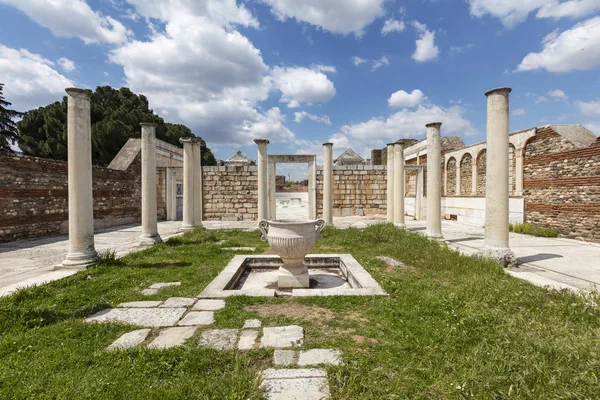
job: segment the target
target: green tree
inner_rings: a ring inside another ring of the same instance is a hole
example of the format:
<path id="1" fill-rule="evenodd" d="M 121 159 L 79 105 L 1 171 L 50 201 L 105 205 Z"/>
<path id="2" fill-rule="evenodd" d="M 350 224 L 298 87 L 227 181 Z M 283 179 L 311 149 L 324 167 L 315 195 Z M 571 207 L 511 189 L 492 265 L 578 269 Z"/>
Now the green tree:
<path id="1" fill-rule="evenodd" d="M 9 109 L 12 103 L 5 100 L 3 93 L 4 84 L 0 83 L 0 151 L 8 151 L 12 153 L 11 144 L 16 143 L 18 138 L 18 131 L 15 123 L 12 119 L 20 117 L 24 114 L 23 113 Z"/>
<path id="2" fill-rule="evenodd" d="M 179 138 L 186 137 L 193 137 L 195 136 L 190 129 L 186 126 L 181 124 L 177 124 L 165 123 L 166 131 L 166 139 L 162 139 L 170 143 L 178 142 Z M 210 148 L 203 146 L 201 149 L 201 159 L 202 165 L 209 166 L 213 166 L 218 164 Z"/>
<path id="3" fill-rule="evenodd" d="M 141 134 L 140 122 L 153 122 L 157 124 L 156 132 L 157 138 L 180 147 L 179 137 L 194 136 L 190 129 L 183 125 L 165 123 L 163 119 L 154 113 L 149 107 L 147 98 L 142 95 L 137 95 L 127 88 L 115 89 L 109 86 L 97 87 L 91 98 L 92 152 L 93 164 L 108 165 L 129 138 L 139 138 Z M 56 102 L 44 107 L 29 111 L 17 125 L 19 132 L 19 145 L 25 154 L 62 160 L 67 160 L 67 101 L 65 96 L 61 102 Z M 208 148 L 210 155 L 214 161 L 212 165 L 217 164 Z"/>

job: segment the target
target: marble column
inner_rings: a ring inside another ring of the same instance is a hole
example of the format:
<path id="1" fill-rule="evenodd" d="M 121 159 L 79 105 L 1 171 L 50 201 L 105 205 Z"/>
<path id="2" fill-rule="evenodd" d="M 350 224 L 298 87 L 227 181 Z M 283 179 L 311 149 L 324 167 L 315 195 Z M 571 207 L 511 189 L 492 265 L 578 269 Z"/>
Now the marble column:
<path id="1" fill-rule="evenodd" d="M 269 207 L 268 220 L 276 220 L 276 163 L 269 160 L 268 165 L 268 199 Z"/>
<path id="2" fill-rule="evenodd" d="M 333 167 L 332 149 L 333 143 L 324 143 L 323 146 L 324 155 L 323 182 L 323 219 L 327 225 L 333 225 L 333 178 L 332 165 Z"/>
<path id="3" fill-rule="evenodd" d="M 141 147 L 142 183 L 141 187 L 142 191 L 142 232 L 139 238 L 139 244 L 143 246 L 150 246 L 162 242 L 157 226 L 157 191 L 156 184 L 157 180 L 156 165 L 156 123 L 141 123 Z"/>
<path id="4" fill-rule="evenodd" d="M 515 155 L 516 159 L 515 166 L 515 189 L 514 196 L 523 196 L 523 182 L 524 164 L 523 166 L 524 147 L 519 149 L 515 149 Z"/>
<path id="5" fill-rule="evenodd" d="M 394 223 L 394 143 L 387 144 L 386 158 L 387 156 L 387 202 L 386 206 L 387 210 L 387 223 Z"/>
<path id="6" fill-rule="evenodd" d="M 427 131 L 427 206 L 426 229 L 426 235 L 433 239 L 442 239 L 441 220 L 441 149 L 440 132 L 442 123 L 438 122 L 434 122 L 426 125 Z"/>
<path id="7" fill-rule="evenodd" d="M 257 159 L 258 173 L 258 220 L 260 221 L 268 219 L 268 159 L 267 146 L 270 142 L 265 139 L 255 139 L 254 141 L 258 147 L 258 155 Z"/>
<path id="8" fill-rule="evenodd" d="M 68 98 L 67 121 L 68 149 L 68 183 L 69 231 L 69 248 L 66 258 L 62 263 L 62 267 L 83 269 L 97 262 L 97 255 L 94 242 L 93 191 L 91 145 L 91 122 L 90 107 L 91 91 L 77 88 L 66 88 Z"/>
<path id="9" fill-rule="evenodd" d="M 393 190 L 394 194 L 394 224 L 398 227 L 405 228 L 404 207 L 404 188 L 405 184 L 404 163 L 404 146 L 400 143 L 396 143 L 394 146 L 394 186 Z"/>
<path id="10" fill-rule="evenodd" d="M 192 150 L 194 159 L 193 162 L 193 180 L 194 184 L 193 189 L 193 213 L 194 211 L 193 224 L 197 229 L 198 227 L 202 228 L 203 210 L 203 182 L 201 158 L 201 149 L 204 142 L 199 138 L 194 138 Z"/>
<path id="11" fill-rule="evenodd" d="M 166 194 L 167 220 L 171 221 L 175 221 L 176 219 L 177 208 L 176 203 L 176 170 L 172 167 L 166 167 Z"/>
<path id="12" fill-rule="evenodd" d="M 417 172 L 416 179 L 415 204 L 415 220 L 422 220 L 422 210 L 424 182 L 424 172 L 423 168 L 418 168 L 416 172 Z"/>
<path id="13" fill-rule="evenodd" d="M 316 161 L 316 155 L 313 159 L 308 162 L 308 190 L 309 202 L 308 207 L 309 219 L 317 220 L 316 197 L 316 186 L 316 174 L 317 170 Z"/>
<path id="14" fill-rule="evenodd" d="M 476 156 L 472 158 L 472 181 L 471 196 L 473 197 L 477 195 L 477 161 Z"/>
<path id="15" fill-rule="evenodd" d="M 509 98 L 510 88 L 498 88 L 487 92 L 487 153 L 486 176 L 486 205 L 484 246 L 479 254 L 493 259 L 506 267 L 517 265 L 514 253 L 509 249 L 509 117 Z"/>
<path id="16" fill-rule="evenodd" d="M 183 171 L 183 220 L 180 229 L 182 231 L 186 231 L 194 229 L 194 155 L 192 138 L 180 138 L 180 141 L 183 145 L 184 160 Z"/>

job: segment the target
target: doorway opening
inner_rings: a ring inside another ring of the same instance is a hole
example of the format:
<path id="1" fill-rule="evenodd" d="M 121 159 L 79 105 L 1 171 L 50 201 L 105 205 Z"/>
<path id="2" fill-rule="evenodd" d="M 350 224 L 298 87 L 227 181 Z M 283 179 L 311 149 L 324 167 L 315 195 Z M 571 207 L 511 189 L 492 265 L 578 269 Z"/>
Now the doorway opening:
<path id="1" fill-rule="evenodd" d="M 316 219 L 316 155 L 268 155 L 268 166 L 269 184 L 268 188 L 269 206 L 269 220 L 299 220 Z M 277 171 L 277 164 L 307 164 L 308 168 L 308 174 L 302 173 L 300 168 L 281 168 Z"/>

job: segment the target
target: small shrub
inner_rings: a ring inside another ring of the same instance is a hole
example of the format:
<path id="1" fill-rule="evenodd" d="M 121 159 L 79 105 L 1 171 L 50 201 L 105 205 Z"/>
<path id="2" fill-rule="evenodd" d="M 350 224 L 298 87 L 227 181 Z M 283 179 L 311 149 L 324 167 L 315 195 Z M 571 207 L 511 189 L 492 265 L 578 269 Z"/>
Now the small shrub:
<path id="1" fill-rule="evenodd" d="M 114 249 L 106 249 L 108 250 L 103 250 L 98 252 L 98 265 L 111 265 L 120 264 L 120 262 L 117 257 L 116 252 Z"/>
<path id="2" fill-rule="evenodd" d="M 509 224 L 509 230 L 515 232 L 515 233 L 528 234 L 540 237 L 558 237 L 559 232 L 557 228 L 548 228 L 532 226 L 531 224 L 527 223 L 515 223 L 513 224 Z"/>
<path id="3" fill-rule="evenodd" d="M 539 237 L 546 237 L 553 238 L 558 237 L 559 233 L 558 229 L 556 228 L 533 227 L 532 230 L 532 234 Z"/>

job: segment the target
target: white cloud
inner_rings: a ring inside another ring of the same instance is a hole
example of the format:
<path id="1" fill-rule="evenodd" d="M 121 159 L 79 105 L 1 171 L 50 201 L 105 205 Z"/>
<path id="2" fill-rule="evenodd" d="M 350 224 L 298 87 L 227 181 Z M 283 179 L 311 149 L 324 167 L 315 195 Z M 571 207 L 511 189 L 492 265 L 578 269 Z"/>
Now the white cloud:
<path id="1" fill-rule="evenodd" d="M 584 101 L 576 101 L 575 103 L 577 107 L 578 107 L 581 114 L 588 116 L 600 116 L 600 101 L 582 102 Z"/>
<path id="2" fill-rule="evenodd" d="M 480 18 L 488 14 L 501 20 L 504 26 L 511 28 L 518 24 L 527 20 L 529 14 L 537 9 L 536 18 L 550 18 L 557 19 L 565 17 L 576 18 L 584 17 L 591 14 L 600 9 L 600 3 L 596 0 L 570 0 L 566 1 L 554 0 L 469 0 L 471 15 Z"/>
<path id="3" fill-rule="evenodd" d="M 548 102 L 548 98 L 544 96 L 537 96 L 535 99 L 535 104 L 544 103 L 544 102 Z"/>
<path id="4" fill-rule="evenodd" d="M 320 65 L 311 65 L 311 69 L 321 72 L 330 73 L 335 73 L 338 71 L 337 70 L 334 66 Z"/>
<path id="5" fill-rule="evenodd" d="M 573 70 L 590 70 L 600 65 L 600 17 L 594 17 L 576 25 L 570 29 L 558 34 L 554 32 L 549 36 L 544 39 L 542 51 L 537 53 L 529 53 L 522 61 L 517 68 L 517 71 L 528 71 L 540 69 L 545 69 L 550 72 L 567 72 Z"/>
<path id="6" fill-rule="evenodd" d="M 300 1 L 296 0 L 261 0 L 271 7 L 273 13 L 281 20 L 288 18 L 294 18 L 300 22 L 305 22 L 333 33 L 346 34 L 353 33 L 358 36 L 362 35 L 365 27 L 384 14 L 384 0 L 304 0 Z"/>
<path id="7" fill-rule="evenodd" d="M 388 66 L 390 65 L 390 61 L 389 57 L 384 55 L 380 59 L 374 60 L 372 60 L 372 62 L 371 71 L 375 71 L 383 66 Z"/>
<path id="8" fill-rule="evenodd" d="M 334 84 L 328 78 L 325 74 L 317 70 L 301 67 L 274 67 L 271 74 L 274 86 L 281 91 L 282 95 L 281 102 L 288 103 L 288 107 L 293 108 L 298 106 L 303 103 L 307 104 L 327 102 L 333 98 L 336 92 Z"/>
<path id="9" fill-rule="evenodd" d="M 352 58 L 352 62 L 357 66 L 368 61 L 367 59 L 356 56 L 355 56 L 353 57 Z"/>
<path id="10" fill-rule="evenodd" d="M 600 136 L 600 122 L 590 122 L 582 124 L 585 127 L 595 134 L 596 136 Z"/>
<path id="11" fill-rule="evenodd" d="M 15 7 L 24 13 L 35 22 L 50 29 L 54 35 L 62 37 L 78 37 L 87 44 L 100 42 L 109 43 L 121 43 L 126 41 L 131 32 L 120 22 L 109 16 L 105 16 L 98 12 L 94 12 L 84 0 L 0 0 L 0 4 L 5 4 Z"/>
<path id="12" fill-rule="evenodd" d="M 63 57 L 59 59 L 58 58 L 57 63 L 61 68 L 64 72 L 71 72 L 75 70 L 76 69 L 76 65 L 73 61 L 68 59 L 64 57 Z"/>
<path id="13" fill-rule="evenodd" d="M 556 90 L 552 90 L 548 91 L 547 95 L 557 100 L 561 100 L 565 101 L 569 98 L 568 97 L 563 91 L 559 89 L 554 89 Z"/>
<path id="14" fill-rule="evenodd" d="M 427 98 L 420 89 L 414 89 L 410 94 L 404 90 L 400 90 L 392 94 L 388 100 L 388 105 L 391 107 L 414 107 L 422 102 L 427 99 Z"/>
<path id="15" fill-rule="evenodd" d="M 526 114 L 526 113 L 525 109 L 521 108 L 517 109 L 515 109 L 512 113 L 513 116 L 521 116 Z"/>
<path id="16" fill-rule="evenodd" d="M 7 101 L 12 102 L 12 108 L 19 111 L 26 111 L 61 99 L 65 94 L 65 88 L 73 86 L 73 82 L 52 68 L 54 63 L 38 54 L 34 54 L 24 49 L 16 50 L 0 44 L 0 75 L 4 81 L 4 95 Z"/>
<path id="17" fill-rule="evenodd" d="M 329 117 L 327 115 L 323 115 L 319 116 L 317 115 L 311 114 L 305 111 L 300 111 L 302 112 L 295 112 L 294 114 L 294 118 L 295 122 L 300 123 L 305 118 L 307 118 L 313 121 L 326 124 L 327 125 L 331 125 L 331 121 Z"/>
<path id="18" fill-rule="evenodd" d="M 413 21 L 412 25 L 416 29 L 420 36 L 416 41 L 416 47 L 415 51 L 411 57 L 418 62 L 424 62 L 434 60 L 438 57 L 439 53 L 439 48 L 435 44 L 435 32 L 427 30 L 426 25 L 422 24 L 417 21 Z"/>
<path id="19" fill-rule="evenodd" d="M 381 35 L 386 35 L 393 32 L 400 32 L 404 31 L 405 27 L 405 25 L 404 21 L 399 21 L 392 18 L 390 18 L 385 21 L 383 26 L 381 30 Z"/>

